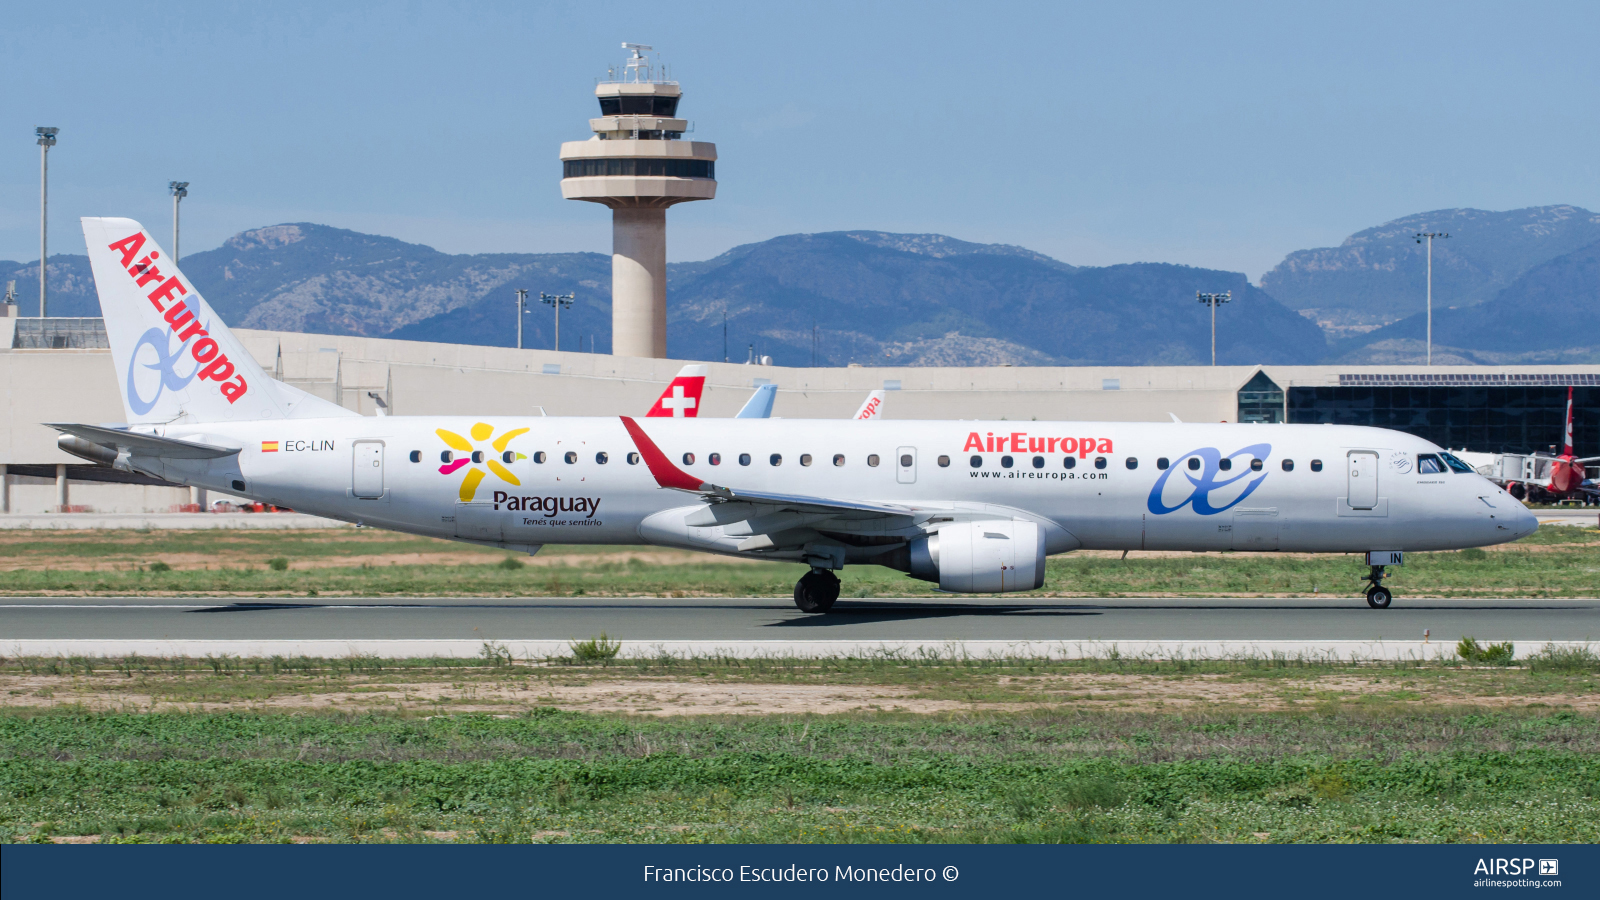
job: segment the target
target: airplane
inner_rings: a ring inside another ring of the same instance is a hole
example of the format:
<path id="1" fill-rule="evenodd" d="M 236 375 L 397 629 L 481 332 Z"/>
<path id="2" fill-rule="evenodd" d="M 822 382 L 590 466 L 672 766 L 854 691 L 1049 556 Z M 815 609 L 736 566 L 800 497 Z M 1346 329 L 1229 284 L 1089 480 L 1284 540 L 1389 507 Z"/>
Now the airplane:
<path id="1" fill-rule="evenodd" d="M 646 417 L 698 418 L 708 367 L 702 364 L 691 364 L 684 366 L 647 412 Z M 735 417 L 743 419 L 771 417 L 777 390 L 776 384 L 767 383 L 759 385 Z M 852 418 L 856 420 L 867 420 L 875 418 L 880 414 L 885 391 L 871 391 L 863 404 Z"/>
<path id="2" fill-rule="evenodd" d="M 1600 503 L 1600 484 L 1587 477 L 1587 465 L 1600 462 L 1600 457 L 1576 458 L 1574 450 L 1574 389 L 1569 385 L 1566 413 L 1564 440 L 1560 454 L 1535 453 L 1530 455 L 1457 452 L 1482 475 L 1505 488 L 1515 499 L 1541 503 L 1577 500 L 1587 505 Z"/>
<path id="3" fill-rule="evenodd" d="M 1368 606 L 1387 609 L 1394 595 L 1382 582 L 1407 553 L 1501 544 L 1535 532 L 1538 520 L 1504 491 L 1428 440 L 1385 429 L 1331 425 L 1001 421 L 683 420 L 675 417 L 363 416 L 269 378 L 148 232 L 130 218 L 84 218 L 82 223 L 127 420 L 126 426 L 55 423 L 62 449 L 103 465 L 363 525 L 535 554 L 544 544 L 649 544 L 746 558 L 804 563 L 793 597 L 802 612 L 826 613 L 840 596 L 839 570 L 855 565 L 887 566 L 955 594 L 1017 592 L 1043 587 L 1048 556 L 1079 549 L 1365 553 Z"/>

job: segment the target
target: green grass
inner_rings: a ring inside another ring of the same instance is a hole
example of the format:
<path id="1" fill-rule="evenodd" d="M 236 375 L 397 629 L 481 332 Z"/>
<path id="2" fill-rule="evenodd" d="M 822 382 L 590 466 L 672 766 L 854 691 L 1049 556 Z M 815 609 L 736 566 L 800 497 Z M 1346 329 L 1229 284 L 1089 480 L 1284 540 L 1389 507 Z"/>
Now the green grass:
<path id="1" fill-rule="evenodd" d="M 651 719 L 531 710 L 515 718 L 228 714 L 88 715 L 69 712 L 0 714 L 0 840 L 91 834 L 134 841 L 427 840 L 426 832 L 452 832 L 463 841 L 748 842 L 1194 842 L 1267 840 L 1289 842 L 1600 842 L 1600 723 L 1590 716 L 1546 709 L 1502 712 L 1336 707 L 1292 714 L 1197 710 L 1184 713 L 1079 713 L 1069 709 L 917 718 L 896 715 Z"/>
<path id="2" fill-rule="evenodd" d="M 502 551 L 369 530 L 327 532 L 133 532 L 32 534 L 0 542 L 0 569 L 6 576 L 0 593 L 160 594 L 505 596 L 788 596 L 805 567 L 787 563 L 755 564 L 681 553 L 681 562 L 617 561 L 614 554 L 631 551 L 661 553 L 658 547 L 549 547 L 537 562 L 553 559 L 558 565 L 518 565 Z M 1358 596 L 1364 569 L 1356 556 L 1210 553 L 1121 559 L 1079 553 L 1050 559 L 1043 594 L 1104 596 L 1160 594 L 1200 595 Z M 1592 598 L 1600 584 L 1600 530 L 1551 526 L 1516 544 L 1490 550 L 1408 554 L 1406 566 L 1393 569 L 1389 585 L 1402 596 Z M 857 566 L 844 570 L 845 597 L 932 596 L 934 586 L 879 567 Z M 461 564 L 384 564 L 381 558 L 413 554 L 466 554 Z M 163 558 L 203 556 L 207 568 L 179 565 L 157 572 Z M 348 564 L 309 568 L 305 563 L 329 559 Z M 104 565 L 110 560 L 110 570 L 85 571 L 90 563 Z M 51 568 L 37 568 L 47 558 Z"/>

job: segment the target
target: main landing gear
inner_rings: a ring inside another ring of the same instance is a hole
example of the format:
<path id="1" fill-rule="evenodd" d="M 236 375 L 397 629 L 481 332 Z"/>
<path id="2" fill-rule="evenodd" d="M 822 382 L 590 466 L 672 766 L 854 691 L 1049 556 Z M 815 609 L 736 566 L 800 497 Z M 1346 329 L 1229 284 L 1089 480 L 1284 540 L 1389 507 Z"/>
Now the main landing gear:
<path id="1" fill-rule="evenodd" d="M 1382 585 L 1382 581 L 1386 576 L 1385 567 L 1381 565 L 1372 565 L 1366 579 L 1370 585 L 1366 593 L 1366 598 L 1369 606 L 1376 609 L 1385 609 L 1389 607 L 1393 598 L 1391 591 Z"/>
<path id="2" fill-rule="evenodd" d="M 803 613 L 827 613 L 832 607 L 840 594 L 840 580 L 828 569 L 813 568 L 810 572 L 800 578 L 795 587 L 794 598 L 796 605 Z"/>

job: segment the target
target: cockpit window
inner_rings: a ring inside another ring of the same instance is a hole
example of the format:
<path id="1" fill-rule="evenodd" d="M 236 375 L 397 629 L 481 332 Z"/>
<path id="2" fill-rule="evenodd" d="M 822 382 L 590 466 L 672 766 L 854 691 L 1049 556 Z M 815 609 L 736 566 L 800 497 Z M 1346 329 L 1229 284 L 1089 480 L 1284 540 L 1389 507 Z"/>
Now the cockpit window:
<path id="1" fill-rule="evenodd" d="M 1422 475 L 1431 474 L 1440 474 L 1445 472 L 1445 465 L 1439 457 L 1431 454 L 1419 454 L 1417 464 L 1417 473 Z"/>
<path id="2" fill-rule="evenodd" d="M 1448 453 L 1440 453 L 1439 455 L 1452 471 L 1459 473 L 1473 474 L 1475 470 L 1460 459 Z"/>

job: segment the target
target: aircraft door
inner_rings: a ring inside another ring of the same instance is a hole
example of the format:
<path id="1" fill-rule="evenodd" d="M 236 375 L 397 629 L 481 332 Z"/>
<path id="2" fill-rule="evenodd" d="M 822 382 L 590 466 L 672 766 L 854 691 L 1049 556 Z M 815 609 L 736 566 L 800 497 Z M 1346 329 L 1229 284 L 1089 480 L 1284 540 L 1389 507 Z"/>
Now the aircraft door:
<path id="1" fill-rule="evenodd" d="M 504 517 L 490 501 L 473 501 L 456 504 L 455 525 L 455 537 L 471 540 L 499 542 L 504 540 Z"/>
<path id="2" fill-rule="evenodd" d="M 915 447 L 901 447 L 896 450 L 897 474 L 897 482 L 903 484 L 913 484 L 916 480 L 916 460 L 917 452 Z"/>
<path id="3" fill-rule="evenodd" d="M 1348 456 L 1348 496 L 1347 501 L 1350 507 L 1356 509 L 1374 509 L 1378 504 L 1378 456 L 1376 452 L 1368 451 L 1351 451 Z"/>
<path id="4" fill-rule="evenodd" d="M 353 444 L 353 460 L 352 489 L 354 497 L 370 499 L 381 498 L 384 494 L 383 443 L 376 441 L 360 441 Z"/>

